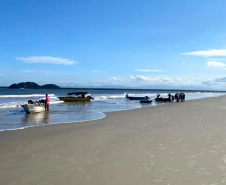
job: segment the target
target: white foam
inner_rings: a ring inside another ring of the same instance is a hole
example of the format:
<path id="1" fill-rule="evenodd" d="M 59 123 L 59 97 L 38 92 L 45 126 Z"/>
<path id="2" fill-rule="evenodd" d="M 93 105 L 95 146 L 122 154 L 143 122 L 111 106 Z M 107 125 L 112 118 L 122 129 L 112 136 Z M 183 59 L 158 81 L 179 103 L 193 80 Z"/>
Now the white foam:
<path id="1" fill-rule="evenodd" d="M 0 95 L 0 98 L 19 98 L 34 97 L 45 97 L 46 94 L 30 94 L 28 95 Z M 56 96 L 54 94 L 50 94 L 48 95 L 50 98 L 54 98 Z"/>
<path id="2" fill-rule="evenodd" d="M 28 99 L 32 99 L 33 101 L 37 101 L 41 99 L 45 99 L 45 94 L 31 94 L 29 95 L 0 95 L 1 102 L 0 105 L 0 109 L 14 108 L 26 103 L 27 103 Z M 61 102 L 54 94 L 49 94 L 50 104 L 62 103 Z"/>
<path id="3" fill-rule="evenodd" d="M 121 94 L 119 95 L 112 95 L 106 96 L 108 95 L 104 96 L 105 95 L 101 96 L 96 96 L 95 95 L 94 100 L 101 100 L 112 99 L 116 99 L 125 98 L 125 94 Z"/>
<path id="4" fill-rule="evenodd" d="M 20 98 L 33 97 L 41 97 L 45 95 L 43 94 L 33 94 L 29 95 L 0 95 L 0 98 Z"/>

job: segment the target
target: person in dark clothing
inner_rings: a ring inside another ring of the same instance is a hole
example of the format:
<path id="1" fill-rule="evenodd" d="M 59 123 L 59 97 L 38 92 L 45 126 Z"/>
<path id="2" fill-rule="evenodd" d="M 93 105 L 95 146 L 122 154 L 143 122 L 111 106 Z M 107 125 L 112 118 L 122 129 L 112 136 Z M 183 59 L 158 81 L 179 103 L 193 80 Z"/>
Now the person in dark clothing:
<path id="1" fill-rule="evenodd" d="M 177 92 L 175 95 L 176 102 L 179 102 L 179 94 Z"/>
<path id="2" fill-rule="evenodd" d="M 181 93 L 181 97 L 182 95 L 181 100 L 181 101 L 185 101 L 185 93 Z"/>

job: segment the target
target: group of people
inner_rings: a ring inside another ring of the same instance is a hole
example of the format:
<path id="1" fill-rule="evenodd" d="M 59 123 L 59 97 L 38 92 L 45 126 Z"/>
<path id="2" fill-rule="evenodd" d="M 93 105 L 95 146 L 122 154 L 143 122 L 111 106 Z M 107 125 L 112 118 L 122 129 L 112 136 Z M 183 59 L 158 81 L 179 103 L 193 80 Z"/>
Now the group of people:
<path id="1" fill-rule="evenodd" d="M 173 103 L 174 99 L 176 102 L 182 101 L 181 102 L 185 101 L 185 93 L 176 93 L 175 95 L 171 95 L 169 92 L 168 96 L 169 98 Z"/>

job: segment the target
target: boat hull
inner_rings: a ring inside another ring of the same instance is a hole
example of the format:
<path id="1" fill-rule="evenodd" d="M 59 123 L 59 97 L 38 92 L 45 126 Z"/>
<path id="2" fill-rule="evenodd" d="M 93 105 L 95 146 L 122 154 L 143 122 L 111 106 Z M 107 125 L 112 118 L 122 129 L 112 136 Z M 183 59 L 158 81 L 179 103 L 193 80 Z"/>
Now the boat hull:
<path id="1" fill-rule="evenodd" d="M 155 98 L 155 101 L 158 102 L 171 102 L 171 99 L 167 98 Z"/>
<path id="2" fill-rule="evenodd" d="M 57 97 L 61 100 L 67 102 L 72 102 L 87 101 L 91 101 L 91 99 L 87 97 Z"/>
<path id="3" fill-rule="evenodd" d="M 142 100 L 144 98 L 142 97 L 126 97 L 127 99 L 132 100 Z"/>
<path id="4" fill-rule="evenodd" d="M 28 114 L 35 113 L 44 112 L 45 110 L 45 106 L 41 105 L 29 104 L 25 104 L 20 106 L 23 107 L 24 111 Z"/>
<path id="5" fill-rule="evenodd" d="M 134 97 L 130 96 L 127 94 L 126 93 L 126 98 L 130 100 L 142 100 L 146 97 Z"/>
<path id="6" fill-rule="evenodd" d="M 151 103 L 153 101 L 151 100 L 140 100 L 140 103 Z"/>

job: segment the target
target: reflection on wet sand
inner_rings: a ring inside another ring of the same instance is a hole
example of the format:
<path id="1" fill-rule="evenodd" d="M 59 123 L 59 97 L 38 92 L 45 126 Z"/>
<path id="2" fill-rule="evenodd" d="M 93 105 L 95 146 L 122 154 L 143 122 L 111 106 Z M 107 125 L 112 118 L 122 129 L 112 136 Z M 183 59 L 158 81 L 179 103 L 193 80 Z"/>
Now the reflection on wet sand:
<path id="1" fill-rule="evenodd" d="M 77 122 L 99 119 L 100 119 L 106 116 L 102 113 L 101 109 L 106 109 L 105 104 L 103 106 L 103 103 L 97 101 L 98 102 L 86 102 L 66 103 L 50 104 L 49 112 L 43 112 L 32 114 L 26 114 L 19 106 L 17 112 L 13 111 L 3 112 L 0 111 L 0 129 L 6 130 L 23 128 L 36 126 L 40 126 L 44 125 L 53 124 Z M 106 101 L 106 105 L 108 105 L 107 103 Z"/>
<path id="2" fill-rule="evenodd" d="M 49 113 L 50 112 L 40 112 L 42 113 L 30 114 L 25 114 L 24 117 L 21 118 L 21 121 L 27 125 L 25 126 L 33 126 L 37 125 L 50 124 Z"/>

